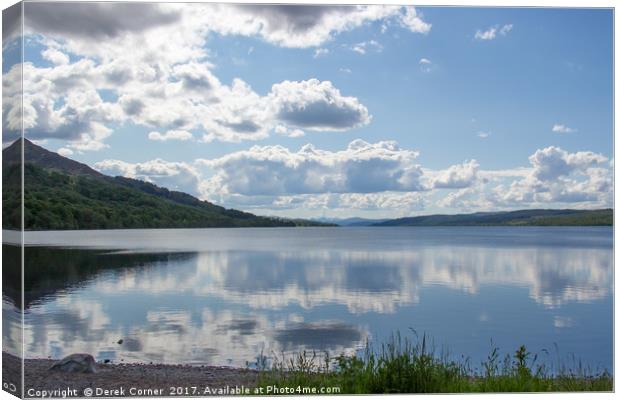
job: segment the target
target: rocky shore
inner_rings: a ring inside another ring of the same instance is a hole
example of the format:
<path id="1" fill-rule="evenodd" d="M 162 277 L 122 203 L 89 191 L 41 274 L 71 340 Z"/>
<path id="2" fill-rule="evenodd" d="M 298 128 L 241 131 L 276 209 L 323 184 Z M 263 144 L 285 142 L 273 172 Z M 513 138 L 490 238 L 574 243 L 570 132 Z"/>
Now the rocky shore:
<path id="1" fill-rule="evenodd" d="M 97 373 L 62 372 L 50 370 L 51 366 L 58 360 L 44 359 L 26 359 L 25 364 L 25 397 L 115 397 L 156 396 L 161 397 L 178 396 L 179 397 L 236 394 L 250 394 L 258 379 L 258 373 L 252 370 L 237 368 L 206 366 L 155 364 L 96 364 Z M 7 384 L 14 383 L 18 395 L 20 376 L 20 363 L 18 358 L 3 351 L 3 382 L 6 391 Z"/>

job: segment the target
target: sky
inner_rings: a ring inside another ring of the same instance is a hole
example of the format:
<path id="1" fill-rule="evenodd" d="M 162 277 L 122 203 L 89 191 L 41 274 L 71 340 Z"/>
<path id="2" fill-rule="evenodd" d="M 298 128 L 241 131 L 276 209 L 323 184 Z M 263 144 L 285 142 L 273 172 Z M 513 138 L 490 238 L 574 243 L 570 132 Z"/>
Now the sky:
<path id="1" fill-rule="evenodd" d="M 293 217 L 347 217 L 388 218 L 428 214 L 544 208 L 598 208 L 613 206 L 613 14 L 611 9 L 361 6 L 105 3 L 36 3 L 25 3 L 23 67 L 19 51 L 20 33 L 4 11 L 3 72 L 3 145 L 19 137 L 22 115 L 25 137 L 50 150 L 84 163 L 104 173 L 142 179 L 228 207 L 260 214 Z M 20 110 L 22 66 L 24 109 Z"/>

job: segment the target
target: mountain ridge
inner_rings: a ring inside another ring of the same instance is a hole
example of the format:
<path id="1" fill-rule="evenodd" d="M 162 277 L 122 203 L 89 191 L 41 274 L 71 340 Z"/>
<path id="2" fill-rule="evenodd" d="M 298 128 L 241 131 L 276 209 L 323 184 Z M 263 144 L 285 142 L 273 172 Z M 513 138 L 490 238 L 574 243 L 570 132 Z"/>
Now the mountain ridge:
<path id="1" fill-rule="evenodd" d="M 23 142 L 24 161 L 30 163 L 76 175 L 87 175 L 97 177 L 102 177 L 106 176 L 87 165 L 60 155 L 35 144 L 30 140 L 20 138 L 2 151 L 3 163 L 3 168 L 12 164 L 17 164 L 21 163 L 21 143 Z"/>
<path id="2" fill-rule="evenodd" d="M 292 220 L 259 216 L 239 210 L 225 208 L 182 192 L 172 191 L 145 181 L 122 177 L 113 177 L 102 174 L 88 166 L 45 149 L 26 139 L 20 139 L 3 150 L 3 229 L 21 229 L 21 153 L 23 144 L 25 161 L 23 170 L 24 178 L 24 230 L 102 229 L 167 228 L 248 227 L 326 226 L 327 224 L 304 220 Z"/>
<path id="3" fill-rule="evenodd" d="M 510 211 L 480 212 L 465 214 L 437 214 L 421 216 L 397 218 L 374 224 L 371 226 L 500 226 L 578 226 L 613 226 L 613 209 L 607 209 L 586 210 L 570 209 L 527 209 Z"/>

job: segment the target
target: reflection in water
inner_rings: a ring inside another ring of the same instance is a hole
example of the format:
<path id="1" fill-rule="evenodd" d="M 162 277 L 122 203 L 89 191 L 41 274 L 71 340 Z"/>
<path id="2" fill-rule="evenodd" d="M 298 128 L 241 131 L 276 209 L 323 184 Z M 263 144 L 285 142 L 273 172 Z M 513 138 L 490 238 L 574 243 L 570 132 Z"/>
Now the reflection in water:
<path id="1" fill-rule="evenodd" d="M 326 350 L 333 354 L 355 351 L 370 338 L 383 338 L 396 330 L 405 331 L 414 326 L 475 359 L 485 357 L 490 338 L 511 350 L 523 343 L 540 348 L 558 343 L 561 349 L 584 357 L 593 366 L 611 368 L 611 325 L 612 265 L 611 230 L 601 230 L 602 244 L 573 246 L 526 243 L 496 246 L 485 240 L 456 244 L 431 237 L 425 245 L 411 246 L 407 235 L 388 246 L 319 246 L 261 250 L 249 245 L 248 249 L 230 248 L 157 254 L 141 252 L 35 247 L 26 248 L 25 344 L 27 357 L 59 357 L 71 352 L 90 352 L 100 358 L 129 361 L 180 362 L 243 365 L 261 353 L 276 354 L 304 349 Z M 17 345 L 16 325 L 11 323 L 3 329 L 5 343 Z M 7 294 L 3 300 L 3 309 L 14 307 L 18 300 Z M 340 229 L 336 234 L 355 238 L 355 230 Z"/>
<path id="2" fill-rule="evenodd" d="M 318 350 L 350 347 L 361 340 L 360 332 L 352 326 L 337 322 L 326 322 L 312 323 L 301 323 L 295 324 L 287 328 L 278 330 L 275 335 L 275 339 L 285 350 L 292 351 L 307 347 Z"/>

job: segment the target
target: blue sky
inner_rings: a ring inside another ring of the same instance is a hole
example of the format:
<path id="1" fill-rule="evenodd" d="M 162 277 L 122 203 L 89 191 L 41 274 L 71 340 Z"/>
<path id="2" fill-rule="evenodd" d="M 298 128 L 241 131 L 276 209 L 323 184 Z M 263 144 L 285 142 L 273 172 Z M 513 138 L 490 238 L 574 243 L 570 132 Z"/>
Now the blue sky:
<path id="1" fill-rule="evenodd" d="M 613 153 L 613 15 L 610 9 L 414 7 L 248 7 L 196 5 L 139 5 L 142 9 L 121 9 L 118 4 L 64 5 L 45 3 L 26 6 L 25 103 L 32 106 L 26 117 L 26 136 L 49 148 L 108 173 L 144 179 L 228 206 L 262 214 L 292 216 L 361 216 L 378 217 L 540 207 L 587 208 L 611 206 Z M 40 16 L 52 13 L 78 23 L 56 26 Z M 15 74 L 6 65 L 12 50 L 4 43 L 4 80 Z M 129 17 L 137 13 L 146 16 L 134 24 Z M 315 150 L 299 152 L 308 143 Z"/>

